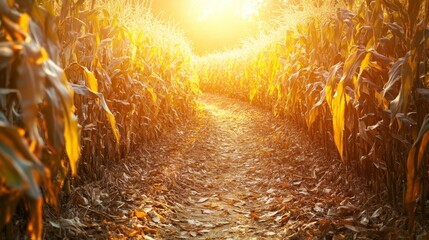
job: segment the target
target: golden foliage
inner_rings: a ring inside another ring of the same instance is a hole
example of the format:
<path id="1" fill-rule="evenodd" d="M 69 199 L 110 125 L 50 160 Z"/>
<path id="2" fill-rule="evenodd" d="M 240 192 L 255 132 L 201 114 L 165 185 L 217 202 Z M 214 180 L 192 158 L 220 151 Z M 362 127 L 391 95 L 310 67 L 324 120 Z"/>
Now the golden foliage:
<path id="1" fill-rule="evenodd" d="M 373 1 L 360 1 L 356 11 L 340 9 L 334 14 L 325 18 L 316 17 L 311 18 L 297 26 L 294 30 L 282 30 L 278 36 L 254 51 L 244 50 L 247 44 L 240 53 L 212 55 L 200 59 L 198 66 L 202 90 L 217 92 L 244 99 L 248 99 L 252 102 L 272 109 L 275 115 L 289 117 L 306 126 L 310 134 L 321 141 L 325 149 L 329 149 L 332 142 L 336 147 L 341 159 L 347 164 L 353 166 L 360 176 L 365 177 L 369 186 L 379 192 L 383 189 L 387 189 L 390 198 L 394 204 L 405 186 L 403 182 L 407 181 L 407 191 L 405 201 L 410 219 L 411 230 L 417 199 L 428 197 L 423 189 L 428 187 L 427 160 L 424 150 L 426 146 L 426 128 L 423 119 L 429 113 L 428 104 L 428 62 L 429 34 L 428 22 L 429 0 L 405 1 L 377 0 Z M 406 153 L 411 151 L 406 165 Z M 426 204 L 424 199 L 420 201 L 422 205 Z M 421 127 L 419 138 L 417 133 Z"/>
<path id="2" fill-rule="evenodd" d="M 11 218 L 19 201 L 23 201 L 30 214 L 28 228 L 31 238 L 40 239 L 42 235 L 42 207 L 43 197 L 54 205 L 58 191 L 65 177 L 65 162 L 63 152 L 67 153 L 70 166 L 75 169 L 79 157 L 78 130 L 72 99 L 72 92 L 62 70 L 53 60 L 52 49 L 54 40 L 42 34 L 45 25 L 39 25 L 29 14 L 19 12 L 15 5 L 10 5 L 2 0 L 0 14 L 1 19 L 0 32 L 0 54 L 1 58 L 0 71 L 0 111 L 0 194 L 1 200 L 0 211 L 1 215 L 0 230 Z M 44 186 L 47 190 L 43 196 L 39 186 Z"/>
<path id="3" fill-rule="evenodd" d="M 178 33 L 162 23 L 158 22 L 141 7 L 141 19 L 134 19 L 142 29 L 131 29 L 123 23 L 107 8 L 97 6 L 92 8 L 82 1 L 67 1 L 57 2 L 40 0 L 36 3 L 16 4 L 12 1 L 0 0 L 0 194 L 0 229 L 11 220 L 18 202 L 23 198 L 30 215 L 28 229 L 31 238 L 40 239 L 42 235 L 42 209 L 43 199 L 56 206 L 58 194 L 70 170 L 73 176 L 79 176 L 80 180 L 97 178 L 102 171 L 100 167 L 129 152 L 146 141 L 155 139 L 175 125 L 179 124 L 194 111 L 196 95 L 200 92 L 191 63 L 191 53 L 187 44 Z M 125 0 L 105 2 L 111 4 L 132 7 Z M 47 190 L 42 194 L 40 190 L 41 185 Z"/>

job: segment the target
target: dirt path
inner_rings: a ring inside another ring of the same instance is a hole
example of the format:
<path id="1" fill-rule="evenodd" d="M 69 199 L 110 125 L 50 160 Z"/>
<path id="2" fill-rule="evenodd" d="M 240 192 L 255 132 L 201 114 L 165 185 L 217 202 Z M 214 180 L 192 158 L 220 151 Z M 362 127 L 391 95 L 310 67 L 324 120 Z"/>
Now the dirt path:
<path id="1" fill-rule="evenodd" d="M 157 143 L 144 147 L 140 151 L 122 160 L 110 168 L 103 179 L 74 189 L 74 193 L 62 207 L 66 211 L 59 217 L 47 209 L 47 235 L 60 238 L 127 239 L 320 239 L 379 239 L 405 236 L 405 218 L 397 213 L 384 199 L 376 197 L 365 188 L 365 183 L 348 173 L 338 159 L 327 159 L 321 146 L 309 139 L 303 129 L 285 120 L 275 120 L 271 113 L 243 102 L 215 95 L 206 94 L 201 96 L 196 118 L 187 124 L 186 128 L 179 128 Z"/>
<path id="2" fill-rule="evenodd" d="M 282 157 L 272 153 L 276 127 L 265 112 L 241 103 L 233 102 L 227 99 L 204 94 L 200 101 L 204 108 L 200 113 L 200 120 L 203 125 L 191 134 L 190 138 L 194 140 L 190 149 L 186 150 L 181 156 L 187 166 L 183 176 L 192 185 L 184 187 L 182 194 L 187 197 L 180 203 L 176 204 L 177 212 L 172 215 L 172 227 L 165 229 L 165 234 L 177 238 L 199 237 L 203 239 L 212 238 L 238 239 L 255 237 L 280 237 L 280 230 L 278 225 L 271 222 L 270 217 L 279 217 L 280 221 L 282 213 L 273 204 L 275 199 L 270 196 L 277 193 L 280 189 L 270 188 L 270 181 L 284 182 L 284 176 L 276 179 L 267 172 L 267 166 L 273 165 L 271 162 Z"/>
<path id="3" fill-rule="evenodd" d="M 162 229 L 162 236 L 168 239 L 269 239 L 331 237 L 340 239 L 356 235 L 376 237 L 386 236 L 386 232 L 374 231 L 369 222 L 380 222 L 379 216 L 390 209 L 374 204 L 366 210 L 358 206 L 366 204 L 374 200 L 364 195 L 365 190 L 357 194 L 350 190 L 350 181 L 337 173 L 342 170 L 334 160 L 326 162 L 321 147 L 309 140 L 305 133 L 294 125 L 274 120 L 271 113 L 242 102 L 219 96 L 206 94 L 199 99 L 202 105 L 198 118 L 198 122 L 188 136 L 190 142 L 185 150 L 175 149 L 172 162 L 181 163 L 183 184 L 176 190 L 181 196 L 173 205 L 174 213 L 168 216 L 172 224 Z"/>

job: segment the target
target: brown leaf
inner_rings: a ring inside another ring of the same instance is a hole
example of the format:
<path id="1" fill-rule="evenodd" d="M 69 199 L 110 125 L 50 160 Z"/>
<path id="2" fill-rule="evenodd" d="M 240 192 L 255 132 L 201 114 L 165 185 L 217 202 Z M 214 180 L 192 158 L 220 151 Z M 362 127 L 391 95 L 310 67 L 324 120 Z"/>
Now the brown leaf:
<path id="1" fill-rule="evenodd" d="M 383 208 L 381 207 L 377 209 L 371 216 L 371 218 L 378 218 L 381 214 L 381 212 Z"/>
<path id="2" fill-rule="evenodd" d="M 260 218 L 253 210 L 250 214 L 250 217 L 255 220 L 259 220 Z"/>
<path id="3" fill-rule="evenodd" d="M 142 226 L 144 227 L 142 229 L 144 233 L 154 234 L 158 234 L 157 230 L 155 230 L 146 226 Z"/>
<path id="4" fill-rule="evenodd" d="M 344 225 L 344 227 L 346 227 L 348 229 L 358 233 L 361 232 L 360 228 L 356 227 L 357 226 L 348 225 Z"/>

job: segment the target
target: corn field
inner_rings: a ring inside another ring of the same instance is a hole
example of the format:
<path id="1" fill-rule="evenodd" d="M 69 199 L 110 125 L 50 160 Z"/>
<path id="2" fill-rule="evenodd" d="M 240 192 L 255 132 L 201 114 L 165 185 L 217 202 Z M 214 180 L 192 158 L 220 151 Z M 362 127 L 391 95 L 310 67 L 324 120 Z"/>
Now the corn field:
<path id="1" fill-rule="evenodd" d="M 198 83 L 190 61 L 190 49 L 177 33 L 142 11 L 140 22 L 135 24 L 147 26 L 140 30 L 132 29 L 106 8 L 82 1 L 62 1 L 60 5 L 53 1 L 11 1 L 1 0 L 0 5 L 0 54 L 1 58 L 0 73 L 1 121 L 0 182 L 1 189 L 0 230 L 11 220 L 19 203 L 24 202 L 24 209 L 29 215 L 27 230 L 32 238 L 40 239 L 42 235 L 42 202 L 56 206 L 61 188 L 65 185 L 67 191 L 69 175 L 95 180 L 99 177 L 104 166 L 133 150 L 142 143 L 157 139 L 174 126 L 184 121 L 186 116 L 193 112 L 196 97 L 199 92 Z M 126 1 L 112 1 L 116 8 Z"/>
<path id="2" fill-rule="evenodd" d="M 422 215 L 427 204 L 429 185 L 428 166 L 426 149 L 429 137 L 428 80 L 428 46 L 429 1 L 376 0 L 355 3 L 354 10 L 339 9 L 328 17 L 311 17 L 295 28 L 286 29 L 271 42 L 253 43 L 256 47 L 245 46 L 240 50 L 226 54 L 216 54 L 198 59 L 198 70 L 203 91 L 211 91 L 249 100 L 254 103 L 271 109 L 276 116 L 290 118 L 307 128 L 310 135 L 322 143 L 325 149 L 330 149 L 334 143 L 342 161 L 366 180 L 367 185 L 380 194 L 387 194 L 392 203 L 405 209 L 409 217 L 409 228 L 412 232 L 415 213 Z"/>
<path id="3" fill-rule="evenodd" d="M 99 179 L 105 167 L 134 151 L 140 146 L 160 138 L 174 127 L 183 123 L 194 113 L 200 89 L 248 100 L 255 104 L 271 109 L 275 116 L 289 118 L 307 128 L 311 137 L 322 144 L 328 156 L 336 155 L 371 187 L 378 195 L 387 195 L 390 201 L 409 215 L 408 229 L 412 234 L 416 217 L 423 218 L 429 195 L 428 154 L 426 150 L 429 139 L 429 0 L 392 0 L 358 1 L 327 16 L 310 17 L 295 27 L 283 28 L 254 42 L 245 43 L 242 49 L 196 58 L 184 36 L 166 23 L 158 21 L 140 5 L 134 1 L 132 7 L 126 0 L 112 1 L 96 1 L 0 0 L 0 229 L 10 232 L 12 218 L 18 214 L 29 214 L 27 230 L 31 238 L 42 239 L 42 206 L 46 203 L 56 207 L 62 191 L 68 193 L 70 185 Z M 120 14 L 111 9 L 126 8 Z M 141 16 L 136 21 L 129 16 Z"/>

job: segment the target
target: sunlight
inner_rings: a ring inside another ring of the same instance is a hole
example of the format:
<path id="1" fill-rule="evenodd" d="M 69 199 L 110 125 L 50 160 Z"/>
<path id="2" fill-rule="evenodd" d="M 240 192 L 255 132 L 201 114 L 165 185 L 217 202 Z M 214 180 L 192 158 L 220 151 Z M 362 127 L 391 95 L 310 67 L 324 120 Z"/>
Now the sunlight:
<path id="1" fill-rule="evenodd" d="M 264 0 L 237 0 L 233 1 L 229 0 L 194 0 L 192 6 L 190 6 L 191 10 L 195 15 L 195 11 L 199 21 L 203 21 L 209 18 L 214 18 L 231 17 L 231 15 L 244 19 L 252 18 L 258 15 L 259 11 L 258 12 L 259 4 Z"/>
<path id="2" fill-rule="evenodd" d="M 258 16 L 260 6 L 263 1 L 264 0 L 254 0 L 252 1 L 246 1 L 241 8 L 241 15 L 243 18 L 250 19 L 256 16 Z"/>
<path id="3" fill-rule="evenodd" d="M 186 8 L 186 21 L 189 27 L 191 36 L 195 36 L 196 41 L 195 43 L 198 49 L 209 49 L 225 47 L 230 47 L 237 44 L 248 36 L 257 31 L 257 24 L 259 16 L 260 8 L 265 0 L 191 0 Z"/>

